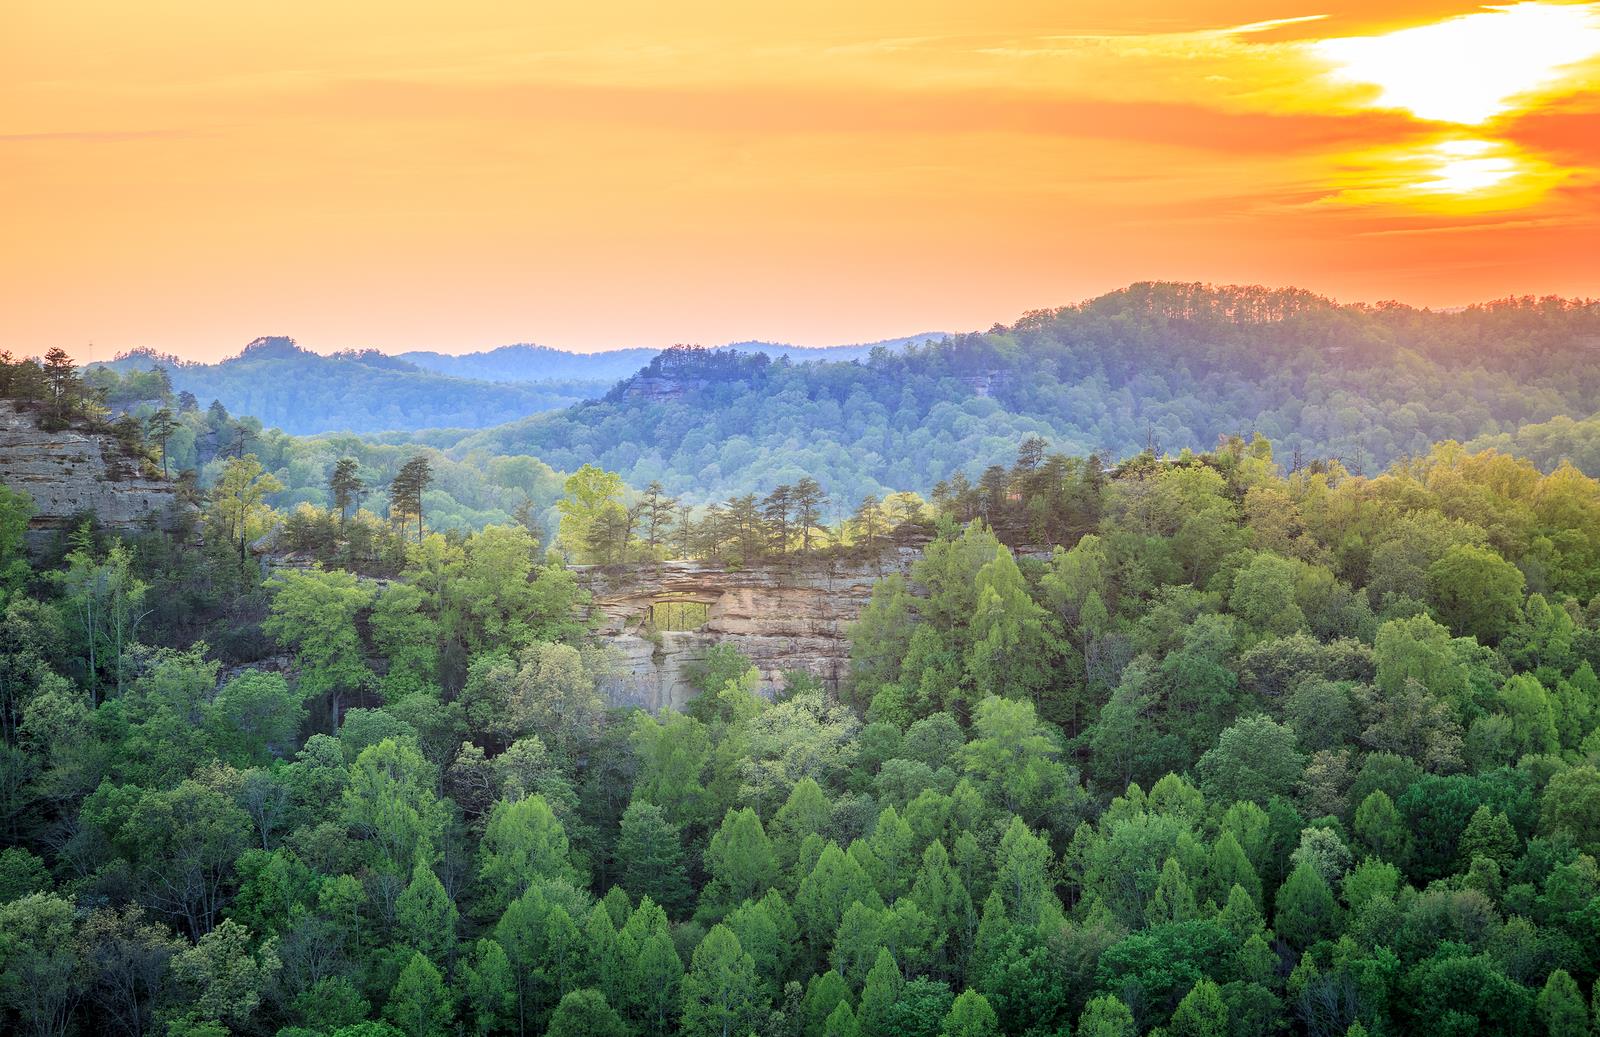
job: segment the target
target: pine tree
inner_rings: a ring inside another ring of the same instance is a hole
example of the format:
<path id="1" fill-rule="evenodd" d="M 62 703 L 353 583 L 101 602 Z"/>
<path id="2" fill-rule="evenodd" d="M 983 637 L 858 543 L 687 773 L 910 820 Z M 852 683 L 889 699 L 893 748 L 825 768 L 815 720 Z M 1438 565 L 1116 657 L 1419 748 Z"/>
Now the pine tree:
<path id="1" fill-rule="evenodd" d="M 794 506 L 794 488 L 788 485 L 779 485 L 761 503 L 761 515 L 765 525 L 768 542 L 780 557 L 787 553 L 793 535 L 791 514 Z"/>
<path id="2" fill-rule="evenodd" d="M 791 493 L 794 512 L 794 523 L 801 541 L 801 552 L 810 552 L 812 545 L 812 534 L 820 528 L 822 509 L 829 501 L 817 480 L 808 476 L 796 482 Z"/>
<path id="3" fill-rule="evenodd" d="M 336 462 L 329 479 L 329 488 L 334 503 L 340 514 L 340 524 L 343 529 L 351 509 L 359 506 L 360 498 L 366 487 L 358 474 L 358 463 L 354 458 L 344 457 Z"/>
<path id="4" fill-rule="evenodd" d="M 649 897 L 672 915 L 680 915 L 686 909 L 693 894 L 685 869 L 681 838 L 678 828 L 669 822 L 659 806 L 637 799 L 628 806 L 621 819 L 616 857 L 620 865 L 621 885 L 632 894 Z"/>
<path id="5" fill-rule="evenodd" d="M 893 1005 L 898 1000 L 905 985 L 904 978 L 893 956 L 886 950 L 880 950 L 876 962 L 868 973 L 861 996 L 857 1020 L 864 1034 L 879 1034 L 888 1032 L 886 1025 Z"/>
<path id="6" fill-rule="evenodd" d="M 146 432 L 150 439 L 161 447 L 163 479 L 169 477 L 167 443 L 179 426 L 170 409 L 163 407 L 149 417 Z"/>
<path id="7" fill-rule="evenodd" d="M 426 454 L 418 454 L 403 464 L 392 481 L 390 493 L 390 517 L 397 520 L 403 533 L 406 519 L 414 515 L 417 522 L 417 543 L 423 540 L 423 495 L 433 478 L 431 463 Z"/>

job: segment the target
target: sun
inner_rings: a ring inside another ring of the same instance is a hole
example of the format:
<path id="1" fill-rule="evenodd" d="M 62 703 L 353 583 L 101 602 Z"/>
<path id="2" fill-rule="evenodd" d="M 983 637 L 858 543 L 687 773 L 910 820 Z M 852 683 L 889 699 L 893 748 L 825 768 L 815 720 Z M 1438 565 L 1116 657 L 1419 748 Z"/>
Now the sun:
<path id="1" fill-rule="evenodd" d="M 1332 64 L 1334 80 L 1378 88 L 1373 107 L 1405 110 L 1424 120 L 1478 126 L 1512 110 L 1529 97 L 1562 82 L 1572 66 L 1600 55 L 1600 4 L 1567 5 L 1527 2 L 1494 7 L 1440 22 L 1373 36 L 1332 38 L 1312 44 L 1313 53 Z"/>

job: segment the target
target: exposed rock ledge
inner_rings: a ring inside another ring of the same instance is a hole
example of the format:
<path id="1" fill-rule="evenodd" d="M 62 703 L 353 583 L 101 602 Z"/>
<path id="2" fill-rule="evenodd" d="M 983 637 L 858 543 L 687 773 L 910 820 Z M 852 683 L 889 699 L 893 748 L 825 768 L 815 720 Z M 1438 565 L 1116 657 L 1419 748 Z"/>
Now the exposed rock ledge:
<path id="1" fill-rule="evenodd" d="M 730 644 L 751 659 L 761 674 L 765 693 L 782 689 L 784 670 L 809 671 L 835 692 L 848 673 L 849 653 L 845 629 L 859 617 L 870 597 L 872 584 L 883 574 L 905 570 L 920 554 L 920 547 L 903 546 L 888 550 L 878 560 L 798 560 L 733 569 L 715 563 L 678 561 L 639 565 L 574 567 L 580 583 L 590 591 L 599 640 L 613 649 L 614 671 L 603 682 L 603 691 L 610 706 L 639 706 L 652 711 L 682 707 L 695 693 L 686 676 L 715 644 Z M 708 621 L 694 631 L 652 631 L 647 623 L 651 604 L 666 601 L 704 603 Z"/>
<path id="2" fill-rule="evenodd" d="M 93 512 L 104 527 L 133 531 L 151 518 L 164 523 L 178 498 L 174 483 L 142 474 L 136 459 L 127 457 L 115 437 L 74 428 L 49 431 L 40 428 L 35 415 L 8 400 L 0 400 L 0 482 L 30 495 L 35 510 L 26 535 L 30 550 L 44 549 L 56 532 L 67 527 L 82 513 Z"/>

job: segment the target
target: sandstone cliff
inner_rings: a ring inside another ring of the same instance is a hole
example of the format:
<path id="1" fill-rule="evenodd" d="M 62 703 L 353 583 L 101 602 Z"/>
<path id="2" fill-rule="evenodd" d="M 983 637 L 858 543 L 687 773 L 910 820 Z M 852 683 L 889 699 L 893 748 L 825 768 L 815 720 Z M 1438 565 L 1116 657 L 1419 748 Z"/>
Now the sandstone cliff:
<path id="1" fill-rule="evenodd" d="M 0 482 L 33 498 L 34 514 L 28 529 L 28 544 L 33 551 L 45 547 L 56 532 L 68 527 L 84 512 L 93 512 L 104 527 L 125 530 L 140 528 L 149 518 L 159 523 L 169 520 L 178 499 L 175 483 L 144 475 L 136 458 L 128 457 L 118 441 L 109 435 L 72 428 L 50 431 L 40 428 L 35 414 L 7 400 L 0 400 Z"/>
<path id="2" fill-rule="evenodd" d="M 652 711 L 682 707 L 695 693 L 687 674 L 716 644 L 729 644 L 751 659 L 761 673 L 765 692 L 770 693 L 783 687 L 783 670 L 803 670 L 816 676 L 835 692 L 849 670 L 848 625 L 858 619 L 870 596 L 872 584 L 884 573 L 907 570 L 921 548 L 903 545 L 874 561 L 837 559 L 775 562 L 735 570 L 709 562 L 679 561 L 637 565 L 575 567 L 579 580 L 591 593 L 598 640 L 612 649 L 614 672 L 604 680 L 602 689 L 610 706 L 640 706 Z M 668 602 L 697 602 L 706 606 L 706 623 L 692 631 L 655 630 L 649 620 L 652 605 Z"/>

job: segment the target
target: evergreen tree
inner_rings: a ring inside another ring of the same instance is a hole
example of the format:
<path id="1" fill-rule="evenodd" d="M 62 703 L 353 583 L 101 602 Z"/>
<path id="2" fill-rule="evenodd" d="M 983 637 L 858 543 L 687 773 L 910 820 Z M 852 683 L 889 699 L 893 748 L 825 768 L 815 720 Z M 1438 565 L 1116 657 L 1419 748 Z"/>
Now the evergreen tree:
<path id="1" fill-rule="evenodd" d="M 669 822 L 661 808 L 641 800 L 634 800 L 622 815 L 616 853 L 620 868 L 620 882 L 631 894 L 649 897 L 673 915 L 679 915 L 687 908 L 692 895 L 683 860 L 683 849 L 678 828 Z"/>

